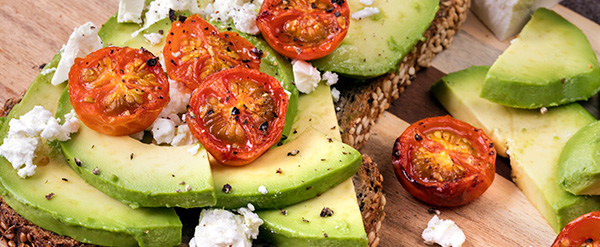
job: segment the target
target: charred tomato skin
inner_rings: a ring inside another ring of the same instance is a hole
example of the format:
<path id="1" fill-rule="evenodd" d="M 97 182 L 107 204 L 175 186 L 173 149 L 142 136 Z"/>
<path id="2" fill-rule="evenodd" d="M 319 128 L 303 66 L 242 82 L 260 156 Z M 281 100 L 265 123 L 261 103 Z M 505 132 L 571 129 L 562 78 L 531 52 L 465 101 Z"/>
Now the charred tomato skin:
<path id="1" fill-rule="evenodd" d="M 348 32 L 348 28 L 350 23 L 350 11 L 347 2 L 342 0 L 337 1 L 325 0 L 307 1 L 309 0 L 265 0 L 256 21 L 258 27 L 268 44 L 279 53 L 289 58 L 301 60 L 313 60 L 326 56 L 338 47 Z"/>
<path id="2" fill-rule="evenodd" d="M 147 50 L 125 47 L 105 47 L 89 54 L 83 58 L 76 58 L 69 74 L 69 81 L 68 85 L 70 101 L 80 120 L 89 128 L 104 134 L 116 136 L 127 135 L 144 130 L 152 124 L 169 101 L 169 84 L 166 76 L 156 57 Z"/>
<path id="3" fill-rule="evenodd" d="M 185 84 L 189 89 L 193 90 L 198 87 L 206 77 L 213 73 L 227 69 L 240 66 L 253 69 L 259 69 L 261 57 L 256 52 L 254 45 L 242 37 L 237 32 L 227 31 L 221 32 L 215 27 L 198 15 L 193 15 L 181 20 L 177 20 L 172 23 L 171 28 L 166 38 L 166 43 L 163 49 L 163 53 L 165 60 L 165 65 L 169 78 Z"/>
<path id="4" fill-rule="evenodd" d="M 187 117 L 187 123 L 191 132 L 217 161 L 225 165 L 238 166 L 249 164 L 274 145 L 280 140 L 284 125 L 288 106 L 288 97 L 281 85 L 276 79 L 259 71 L 241 67 L 237 67 L 215 73 L 207 77 L 204 82 L 193 92 L 189 105 Z"/>
<path id="5" fill-rule="evenodd" d="M 588 213 L 581 216 L 568 223 L 561 231 L 556 238 L 551 247 L 586 246 L 600 246 L 600 211 L 594 211 L 589 213 Z"/>
<path id="6" fill-rule="evenodd" d="M 393 167 L 397 178 L 403 187 L 412 195 L 425 203 L 437 206 L 454 207 L 466 204 L 474 200 L 484 193 L 493 182 L 495 175 L 495 166 L 496 152 L 491 141 L 482 130 L 448 116 L 426 118 L 409 126 L 395 142 L 393 149 L 392 160 Z"/>

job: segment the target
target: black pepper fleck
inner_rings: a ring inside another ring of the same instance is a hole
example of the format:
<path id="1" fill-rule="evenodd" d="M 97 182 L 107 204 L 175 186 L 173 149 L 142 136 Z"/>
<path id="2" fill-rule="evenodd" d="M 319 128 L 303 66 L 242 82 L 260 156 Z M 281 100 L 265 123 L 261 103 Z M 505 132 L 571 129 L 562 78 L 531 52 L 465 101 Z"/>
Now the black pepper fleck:
<path id="1" fill-rule="evenodd" d="M 421 141 L 422 140 L 422 136 L 417 133 L 417 135 L 416 133 L 414 137 L 416 141 Z"/>
<path id="2" fill-rule="evenodd" d="M 48 194 L 44 197 L 48 200 L 52 199 L 53 198 L 55 194 L 54 193 L 50 193 Z"/>
<path id="3" fill-rule="evenodd" d="M 80 160 L 76 157 L 74 157 L 74 161 L 77 166 L 80 167 L 81 167 L 81 163 L 82 164 Z"/>
<path id="4" fill-rule="evenodd" d="M 66 178 L 62 178 L 63 181 L 68 182 L 68 179 Z"/>
<path id="5" fill-rule="evenodd" d="M 333 215 L 334 213 L 334 212 L 331 208 L 327 207 L 324 207 L 321 212 L 320 215 L 320 217 L 329 217 Z"/>
<path id="6" fill-rule="evenodd" d="M 99 168 L 97 167 L 93 169 L 92 172 L 94 175 L 99 175 L 100 173 Z"/>
<path id="7" fill-rule="evenodd" d="M 147 66 L 151 67 L 155 66 L 158 62 L 158 58 L 156 57 L 149 59 L 146 61 Z"/>
<path id="8" fill-rule="evenodd" d="M 288 152 L 287 156 L 295 156 L 301 151 L 297 150 L 292 150 L 294 151 Z"/>
<path id="9" fill-rule="evenodd" d="M 232 188 L 233 187 L 229 184 L 225 184 L 222 189 L 223 192 L 227 194 L 231 192 Z"/>

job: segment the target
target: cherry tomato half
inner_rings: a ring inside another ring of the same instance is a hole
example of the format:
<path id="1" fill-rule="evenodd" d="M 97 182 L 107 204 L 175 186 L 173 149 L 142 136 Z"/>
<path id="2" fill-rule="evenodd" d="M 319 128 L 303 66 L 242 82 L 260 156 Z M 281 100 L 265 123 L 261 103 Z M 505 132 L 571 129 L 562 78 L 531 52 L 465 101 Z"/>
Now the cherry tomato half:
<path id="1" fill-rule="evenodd" d="M 599 247 L 600 245 L 600 211 L 593 211 L 577 218 L 566 225 L 561 231 L 553 243 L 552 247 Z"/>
<path id="2" fill-rule="evenodd" d="M 304 60 L 311 60 L 320 58 L 327 55 L 337 48 L 347 34 L 350 21 L 350 11 L 347 2 L 343 0 L 265 0 L 262 5 L 257 21 L 257 25 L 263 36 L 272 48 L 284 56 L 295 59 Z"/>
<path id="3" fill-rule="evenodd" d="M 479 197 L 493 182 L 495 175 L 495 164 L 496 152 L 491 141 L 482 130 L 448 116 L 423 119 L 413 124 L 405 130 L 403 134 L 396 140 L 393 152 L 393 165 L 397 178 L 406 190 L 415 197 L 426 203 L 438 206 L 456 206 L 463 205 Z"/>
<path id="4" fill-rule="evenodd" d="M 288 106 L 288 97 L 281 85 L 275 78 L 261 72 L 241 67 L 237 67 L 212 74 L 193 92 L 189 105 L 187 122 L 193 135 L 199 140 L 211 155 L 223 164 L 238 166 L 250 163 L 279 141 L 285 123 L 285 119 Z"/>
<path id="5" fill-rule="evenodd" d="M 156 57 L 151 53 L 142 49 L 106 47 L 92 53 L 83 58 L 77 58 L 69 73 L 69 91 L 70 101 L 79 118 L 85 125 L 94 130 L 109 135 L 126 135 L 142 131 L 151 125 L 169 101 L 169 84 L 165 74 Z"/>
<path id="6" fill-rule="evenodd" d="M 206 77 L 213 73 L 238 66 L 243 66 L 253 69 L 259 69 L 261 56 L 262 53 L 248 41 L 235 32 L 220 32 L 212 25 L 197 15 L 192 15 L 183 22 L 178 21 L 174 21 L 170 31 L 166 39 L 166 44 L 163 50 L 166 68 L 169 78 L 183 83 L 189 88 L 193 90 L 198 87 Z"/>

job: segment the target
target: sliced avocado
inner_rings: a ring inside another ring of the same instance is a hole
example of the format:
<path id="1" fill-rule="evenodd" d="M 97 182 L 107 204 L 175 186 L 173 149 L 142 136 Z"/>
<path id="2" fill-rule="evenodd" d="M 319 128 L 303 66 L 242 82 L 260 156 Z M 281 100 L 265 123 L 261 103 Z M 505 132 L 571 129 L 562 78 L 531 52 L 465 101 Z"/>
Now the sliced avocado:
<path id="1" fill-rule="evenodd" d="M 128 136 L 108 136 L 95 131 L 89 128 L 82 123 L 79 131 L 71 136 L 71 140 L 60 143 L 64 154 L 74 171 L 81 176 L 90 184 L 107 194 L 133 207 L 180 207 L 184 208 L 201 207 L 214 205 L 216 201 L 208 156 L 206 149 L 201 149 L 195 154 L 189 153 L 189 146 L 174 147 L 143 143 Z M 59 101 L 57 116 L 62 116 L 71 111 L 72 107 L 66 89 Z"/>
<path id="2" fill-rule="evenodd" d="M 347 180 L 317 197 L 297 204 L 273 210 L 258 211 L 258 215 L 265 222 L 261 227 L 261 237 L 277 246 L 341 246 L 345 247 L 356 246 L 368 246 L 368 240 L 363 224 L 361 212 L 358 206 L 355 191 L 351 178 Z M 304 109 L 298 113 L 297 120 L 294 125 L 294 131 L 303 132 L 308 129 L 315 129 L 336 140 L 340 140 L 341 138 L 329 87 L 321 83 L 318 88 L 310 94 L 299 96 L 299 108 Z M 326 208 L 330 208 L 333 212 L 331 216 L 320 217 L 321 212 Z M 296 134 L 292 134 L 291 139 L 297 138 Z"/>
<path id="3" fill-rule="evenodd" d="M 360 153 L 356 150 L 338 140 L 334 140 L 315 130 L 307 130 L 297 138 L 281 146 L 272 148 L 252 163 L 241 167 L 226 166 L 213 162 L 211 167 L 216 189 L 228 186 L 230 190 L 217 191 L 217 207 L 230 208 L 238 208 L 251 203 L 258 208 L 279 208 L 312 198 L 347 179 L 357 172 L 362 162 Z"/>
<path id="4" fill-rule="evenodd" d="M 584 127 L 571 137 L 561 152 L 558 164 L 558 181 L 561 187 L 567 191 L 576 195 L 596 195 L 600 194 L 600 122 L 595 122 Z"/>
<path id="5" fill-rule="evenodd" d="M 60 152 L 54 145 L 52 149 L 47 145 L 37 152 L 37 157 L 34 163 L 38 165 L 35 175 L 26 179 L 21 178 L 4 157 L 0 158 L 0 190 L 3 200 L 22 216 L 39 226 L 62 235 L 67 235 L 81 242 L 111 246 L 174 246 L 180 242 L 182 225 L 174 210 L 162 208 L 142 208 L 134 209 L 106 195 L 85 182 L 71 169 Z M 27 91 L 20 103 L 13 108 L 0 130 L 0 145 L 4 140 L 9 129 L 8 120 L 22 116 L 36 105 L 40 105 L 52 112 L 56 111 L 57 102 L 66 85 L 52 86 L 50 82 L 53 72 L 46 75 L 39 75 Z M 58 55 L 46 66 L 55 67 L 61 57 Z M 48 158 L 48 164 L 40 163 Z"/>
<path id="6" fill-rule="evenodd" d="M 400 62 L 411 50 L 417 42 L 423 39 L 423 34 L 430 25 L 434 18 L 439 6 L 439 0 L 412 0 L 394 1 L 389 0 L 385 1 L 375 1 L 370 7 L 375 7 L 379 9 L 379 14 L 360 20 L 351 18 L 348 33 L 338 48 L 325 57 L 312 61 L 313 66 L 322 71 L 332 71 L 346 76 L 364 78 L 373 78 L 397 70 Z M 357 0 L 347 1 L 352 14 L 366 7 Z"/>
<path id="7" fill-rule="evenodd" d="M 513 107 L 530 109 L 542 107 L 556 106 L 579 100 L 584 100 L 596 94 L 600 89 L 600 68 L 595 53 L 585 35 L 582 31 L 553 11 L 541 7 L 533 15 L 532 19 L 528 22 L 519 35 L 497 60 L 492 66 L 486 78 L 480 96 L 497 103 Z"/>
<path id="8" fill-rule="evenodd" d="M 493 103 L 479 97 L 483 83 L 489 67 L 470 67 L 472 68 L 450 74 L 434 84 L 431 89 L 436 97 L 449 112 L 456 118 L 483 129 L 493 140 L 499 154 L 504 155 L 508 154 L 512 168 L 512 174 L 513 180 L 553 228 L 557 233 L 569 222 L 582 214 L 600 209 L 600 196 L 576 196 L 566 191 L 560 187 L 557 181 L 557 165 L 560 153 L 567 142 L 578 130 L 595 121 L 594 117 L 580 105 L 575 103 L 549 109 L 547 113 L 543 114 L 535 110 L 519 109 L 507 107 Z"/>

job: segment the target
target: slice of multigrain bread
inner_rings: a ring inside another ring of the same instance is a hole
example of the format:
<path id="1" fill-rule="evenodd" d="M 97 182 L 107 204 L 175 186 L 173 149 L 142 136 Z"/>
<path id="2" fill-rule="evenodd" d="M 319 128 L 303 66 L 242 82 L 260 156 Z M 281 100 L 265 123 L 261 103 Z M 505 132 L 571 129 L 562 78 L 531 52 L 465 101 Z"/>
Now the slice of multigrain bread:
<path id="1" fill-rule="evenodd" d="M 371 127 L 379 117 L 413 80 L 416 73 L 420 68 L 429 67 L 434 56 L 450 45 L 454 36 L 458 31 L 465 20 L 470 6 L 470 0 L 440 0 L 440 7 L 434 20 L 424 35 L 424 41 L 420 41 L 404 59 L 397 72 L 388 74 L 375 79 L 368 83 L 357 85 L 336 85 L 341 92 L 340 100 L 336 104 L 337 117 L 342 131 L 342 140 L 360 150 L 369 137 L 369 131 Z M 358 173 L 353 177 L 358 203 L 362 212 L 363 220 L 369 241 L 369 247 L 375 247 L 380 243 L 379 232 L 385 215 L 384 208 L 386 201 L 382 188 L 383 178 L 376 165 L 368 155 L 363 155 L 363 164 Z M 19 215 L 6 204 L 0 196 L 0 247 L 33 246 L 91 246 L 40 228 Z M 5 116 L 20 99 L 9 99 L 0 111 L 0 116 Z M 189 235 L 183 237 L 189 240 Z"/>

